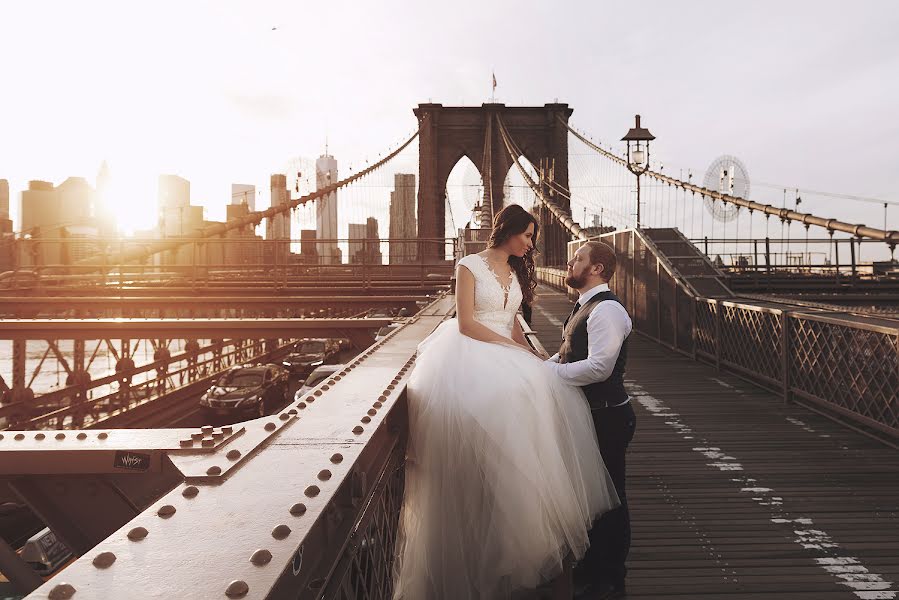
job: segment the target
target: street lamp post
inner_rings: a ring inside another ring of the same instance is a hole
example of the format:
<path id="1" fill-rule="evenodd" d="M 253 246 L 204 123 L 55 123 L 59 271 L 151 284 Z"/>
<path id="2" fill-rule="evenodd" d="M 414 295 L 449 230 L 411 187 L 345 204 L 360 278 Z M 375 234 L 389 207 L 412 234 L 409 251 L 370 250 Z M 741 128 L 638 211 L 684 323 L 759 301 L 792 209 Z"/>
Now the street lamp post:
<path id="1" fill-rule="evenodd" d="M 629 130 L 622 140 L 627 142 L 627 167 L 630 172 L 636 175 L 637 179 L 636 227 L 639 228 L 641 223 L 640 218 L 640 176 L 646 172 L 649 167 L 649 141 L 656 139 L 648 130 L 641 127 L 640 120 L 640 115 L 635 115 L 635 127 Z M 635 142 L 632 149 L 631 142 Z"/>

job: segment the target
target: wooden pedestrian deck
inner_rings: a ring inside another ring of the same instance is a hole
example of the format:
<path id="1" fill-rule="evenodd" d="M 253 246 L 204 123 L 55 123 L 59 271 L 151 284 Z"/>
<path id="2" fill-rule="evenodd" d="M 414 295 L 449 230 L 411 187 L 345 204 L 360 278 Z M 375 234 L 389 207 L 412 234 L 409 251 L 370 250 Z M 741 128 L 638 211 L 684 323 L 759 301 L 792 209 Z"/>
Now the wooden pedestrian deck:
<path id="1" fill-rule="evenodd" d="M 773 600 L 899 599 L 899 451 L 842 426 L 727 373 L 681 356 L 635 333 L 630 337 L 627 381 L 638 420 L 636 436 L 628 455 L 628 494 L 632 512 L 633 544 L 629 560 L 628 598 L 646 600 L 663 598 Z M 534 312 L 533 327 L 548 352 L 558 349 L 560 325 L 572 306 L 562 294 L 541 287 L 539 303 Z"/>

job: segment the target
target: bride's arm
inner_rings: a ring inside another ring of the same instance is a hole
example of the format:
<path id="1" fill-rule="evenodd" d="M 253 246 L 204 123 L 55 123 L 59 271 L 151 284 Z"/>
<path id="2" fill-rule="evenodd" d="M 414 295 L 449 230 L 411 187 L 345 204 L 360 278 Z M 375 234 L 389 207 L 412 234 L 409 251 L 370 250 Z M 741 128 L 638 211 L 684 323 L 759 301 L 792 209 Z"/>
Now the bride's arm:
<path id="1" fill-rule="evenodd" d="M 458 270 L 456 286 L 456 310 L 460 333 L 477 340 L 487 342 L 504 344 L 525 349 L 530 351 L 530 347 L 503 336 L 480 323 L 474 319 L 474 291 L 475 283 L 473 274 L 462 264 Z"/>

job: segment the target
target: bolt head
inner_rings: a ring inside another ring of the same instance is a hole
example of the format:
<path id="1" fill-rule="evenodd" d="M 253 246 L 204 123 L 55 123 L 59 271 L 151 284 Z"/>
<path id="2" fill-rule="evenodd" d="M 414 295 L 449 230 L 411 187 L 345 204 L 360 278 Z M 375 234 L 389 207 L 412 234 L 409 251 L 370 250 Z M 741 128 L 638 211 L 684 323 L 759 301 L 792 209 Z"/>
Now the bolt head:
<path id="1" fill-rule="evenodd" d="M 362 433 L 363 433 L 364 429 L 360 426 L 357 425 L 353 430 L 352 430 L 354 434 L 358 435 Z"/>
<path id="2" fill-rule="evenodd" d="M 226 454 L 226 458 L 230 460 L 236 460 L 241 457 L 241 453 L 240 451 L 236 449 L 232 449 Z"/>
<path id="3" fill-rule="evenodd" d="M 305 491 L 304 492 L 307 497 L 313 497 L 317 496 L 320 492 L 320 488 L 318 488 L 318 486 L 313 485 L 308 487 L 307 487 Z"/>
<path id="4" fill-rule="evenodd" d="M 283 421 L 290 419 L 290 415 L 286 413 L 282 413 L 279 415 L 279 419 Z"/>
<path id="5" fill-rule="evenodd" d="M 102 432 L 98 435 L 98 439 L 104 440 L 108 438 L 108 433 L 104 432 Z"/>
<path id="6" fill-rule="evenodd" d="M 148 534 L 148 530 L 143 527 L 135 527 L 128 532 L 127 537 L 132 541 L 140 541 L 146 538 Z"/>
<path id="7" fill-rule="evenodd" d="M 87 438 L 87 434 L 83 432 L 81 432 L 76 435 L 76 439 L 81 440 L 83 440 Z"/>
<path id="8" fill-rule="evenodd" d="M 64 440 L 66 437 L 65 433 L 57 433 L 55 437 L 55 439 L 60 440 Z"/>
<path id="9" fill-rule="evenodd" d="M 276 429 L 276 425 L 272 422 L 269 422 L 265 424 L 264 428 L 265 430 L 270 432 Z"/>
<path id="10" fill-rule="evenodd" d="M 273 529 L 271 533 L 272 537 L 278 540 L 284 539 L 290 535 L 291 531 L 290 527 L 284 524 L 280 524 Z"/>
<path id="11" fill-rule="evenodd" d="M 193 498 L 197 496 L 199 492 L 198 488 L 195 486 L 187 486 L 182 492 L 182 496 L 186 498 Z"/>
<path id="12" fill-rule="evenodd" d="M 271 552 L 265 549 L 257 549 L 252 555 L 250 559 L 251 563 L 257 566 L 263 566 L 267 564 L 272 560 L 272 556 Z"/>
<path id="13" fill-rule="evenodd" d="M 225 593 L 228 598 L 242 598 L 248 593 L 249 587 L 246 582 L 239 580 L 235 580 L 230 583 Z"/>
<path id="14" fill-rule="evenodd" d="M 162 518 L 168 518 L 175 514 L 176 508 L 172 505 L 164 505 L 157 511 L 157 515 Z"/>
<path id="15" fill-rule="evenodd" d="M 35 435 L 35 440 L 41 441 L 45 439 L 46 437 L 46 435 L 42 433 L 39 433 Z"/>
<path id="16" fill-rule="evenodd" d="M 211 476 L 215 476 L 220 475 L 222 471 L 220 466 L 212 466 L 207 469 L 206 474 Z"/>
<path id="17" fill-rule="evenodd" d="M 116 558 L 115 554 L 111 552 L 102 552 L 93 559 L 92 564 L 97 568 L 101 569 L 105 569 L 111 566 L 115 562 Z"/>
<path id="18" fill-rule="evenodd" d="M 318 477 L 321 481 L 327 481 L 331 478 L 332 474 L 329 470 L 323 470 L 319 472 Z"/>
<path id="19" fill-rule="evenodd" d="M 304 514 L 307 509 L 304 503 L 297 503 L 292 506 L 289 511 L 291 515 L 295 516 L 299 516 Z"/>
<path id="20" fill-rule="evenodd" d="M 343 459 L 342 455 L 338 453 L 335 453 L 330 459 L 332 463 L 337 464 L 341 463 Z"/>
<path id="21" fill-rule="evenodd" d="M 66 600 L 73 597 L 76 592 L 75 588 L 70 584 L 66 583 L 62 583 L 55 586 L 50 592 L 48 596 L 49 600 Z"/>

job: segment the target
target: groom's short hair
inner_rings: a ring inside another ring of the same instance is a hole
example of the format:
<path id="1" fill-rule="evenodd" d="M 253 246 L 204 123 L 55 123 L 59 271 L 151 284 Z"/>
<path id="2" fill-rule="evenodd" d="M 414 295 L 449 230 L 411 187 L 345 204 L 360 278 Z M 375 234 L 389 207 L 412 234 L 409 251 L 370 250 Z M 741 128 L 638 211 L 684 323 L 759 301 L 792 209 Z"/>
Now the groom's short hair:
<path id="1" fill-rule="evenodd" d="M 602 264 L 603 268 L 602 276 L 607 280 L 611 280 L 615 272 L 617 264 L 617 259 L 615 251 L 610 245 L 605 242 L 594 240 L 584 243 L 589 249 L 589 258 L 592 265 Z"/>

